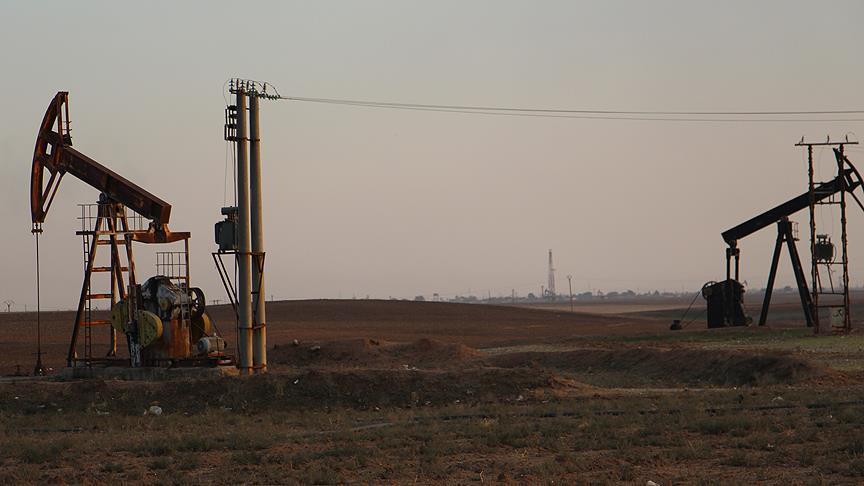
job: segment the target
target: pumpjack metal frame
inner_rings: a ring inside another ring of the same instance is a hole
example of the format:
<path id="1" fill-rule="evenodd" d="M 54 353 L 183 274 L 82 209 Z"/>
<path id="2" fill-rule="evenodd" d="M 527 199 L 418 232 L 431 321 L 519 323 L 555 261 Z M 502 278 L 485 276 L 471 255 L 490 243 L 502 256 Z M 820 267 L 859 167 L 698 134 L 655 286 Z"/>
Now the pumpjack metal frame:
<path id="1" fill-rule="evenodd" d="M 814 310 L 813 303 L 808 288 L 802 264 L 795 243 L 798 239 L 794 230 L 794 223 L 784 216 L 777 224 L 778 233 L 762 307 L 758 326 L 764 326 L 766 322 L 781 253 L 784 242 L 787 246 L 802 305 L 807 327 L 812 327 L 814 323 L 813 318 Z"/>
<path id="2" fill-rule="evenodd" d="M 766 323 L 782 247 L 785 242 L 789 252 L 807 327 L 814 327 L 815 333 L 826 332 L 820 321 L 819 308 L 843 308 L 844 324 L 835 330 L 846 332 L 851 331 L 851 320 L 849 312 L 848 243 L 846 212 L 846 194 L 850 195 L 863 211 L 864 206 L 854 191 L 864 184 L 864 179 L 844 153 L 844 145 L 853 145 L 858 143 L 848 141 L 838 142 L 806 143 L 802 140 L 795 146 L 806 146 L 808 150 L 808 191 L 721 233 L 728 246 L 726 253 L 726 268 L 727 280 L 732 279 L 734 266 L 734 281 L 739 279 L 740 259 L 739 240 L 776 222 L 778 233 L 759 321 L 761 327 Z M 842 265 L 842 289 L 838 294 L 833 288 L 830 292 L 823 289 L 819 266 L 827 264 L 818 259 L 816 253 L 816 206 L 822 204 L 838 204 L 841 211 L 841 262 L 829 262 L 827 265 Z M 809 215 L 812 289 L 808 288 L 806 278 L 795 243 L 798 239 L 795 233 L 793 223 L 788 217 L 808 207 Z M 814 177 L 813 146 L 832 146 L 837 164 L 837 176 L 828 182 L 815 182 Z M 842 304 L 831 303 L 827 304 L 820 303 L 820 295 L 842 295 Z"/>
<path id="3" fill-rule="evenodd" d="M 39 234 L 63 176 L 68 173 L 100 191 L 95 217 L 82 208 L 82 229 L 76 233 L 84 239 L 85 272 L 67 357 L 67 366 L 90 365 L 102 361 L 109 361 L 116 356 L 116 331 L 110 326 L 109 348 L 105 358 L 92 356 L 92 328 L 109 322 L 92 318 L 92 301 L 99 299 L 110 300 L 112 305 L 136 287 L 132 243 L 161 244 L 184 241 L 188 263 L 188 232 L 171 232 L 168 228 L 171 210 L 171 205 L 80 152 L 72 148 L 71 127 L 68 104 L 68 92 L 61 91 L 56 94 L 49 105 L 40 125 L 33 156 L 30 190 L 32 233 Z M 93 273 L 108 272 L 111 277 L 111 292 L 93 293 L 91 282 Z M 111 252 L 109 266 L 96 266 L 95 261 L 99 246 L 110 245 Z M 130 227 L 127 209 L 151 221 L 147 229 Z M 136 361 L 136 334 L 134 329 L 126 335 L 130 345 L 130 365 L 141 366 L 140 360 Z M 85 337 L 83 359 L 77 352 L 79 334 L 83 327 Z M 125 252 L 127 262 L 125 266 L 121 263 L 120 252 Z"/>
<path id="4" fill-rule="evenodd" d="M 812 288 L 811 293 L 813 326 L 817 334 L 825 334 L 835 332 L 847 333 L 851 331 L 850 297 L 849 292 L 847 213 L 846 194 L 850 194 L 861 205 L 845 178 L 838 178 L 841 185 L 840 190 L 835 193 L 820 197 L 818 186 L 814 179 L 814 169 L 813 146 L 831 146 L 837 165 L 837 174 L 843 174 L 845 165 L 854 168 L 845 155 L 845 145 L 854 145 L 858 142 L 841 141 L 835 142 L 828 141 L 819 143 L 805 142 L 803 140 L 795 146 L 807 147 L 808 163 L 808 184 L 810 227 L 811 271 Z M 817 255 L 817 249 L 816 208 L 819 204 L 839 206 L 840 216 L 841 241 L 840 262 L 833 259 L 824 260 Z M 834 285 L 830 270 L 835 266 L 841 266 L 841 284 L 839 291 Z M 830 289 L 824 289 L 820 267 L 824 267 L 828 275 Z M 827 323 L 823 322 L 823 314 L 820 309 L 828 310 L 830 319 Z M 835 315 L 843 321 L 839 325 L 835 325 Z"/>

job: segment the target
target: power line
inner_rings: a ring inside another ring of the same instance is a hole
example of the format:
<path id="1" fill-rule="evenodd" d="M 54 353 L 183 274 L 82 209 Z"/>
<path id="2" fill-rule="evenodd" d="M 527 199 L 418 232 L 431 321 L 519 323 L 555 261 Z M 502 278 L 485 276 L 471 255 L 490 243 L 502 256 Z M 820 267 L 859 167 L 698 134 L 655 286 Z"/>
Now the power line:
<path id="1" fill-rule="evenodd" d="M 862 118 L 773 118 L 779 116 L 788 117 L 795 117 L 819 115 L 847 115 L 864 114 L 864 110 L 824 110 L 802 111 L 637 111 L 611 110 L 561 109 L 521 108 L 510 107 L 405 103 L 329 98 L 314 98 L 290 96 L 280 96 L 280 99 L 302 102 L 373 108 L 393 109 L 501 116 L 614 120 L 640 121 L 689 122 L 863 122 Z M 771 118 L 752 118 L 758 116 Z"/>

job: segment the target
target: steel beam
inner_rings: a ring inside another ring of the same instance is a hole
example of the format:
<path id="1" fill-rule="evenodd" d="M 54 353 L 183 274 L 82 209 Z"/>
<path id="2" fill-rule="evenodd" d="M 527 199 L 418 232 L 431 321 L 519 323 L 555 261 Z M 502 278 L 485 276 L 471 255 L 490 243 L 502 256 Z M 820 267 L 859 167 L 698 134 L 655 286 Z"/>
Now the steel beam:
<path id="1" fill-rule="evenodd" d="M 810 196 L 809 191 L 750 219 L 722 233 L 723 240 L 730 244 L 774 223 L 803 209 L 810 205 Z M 820 201 L 842 190 L 852 191 L 858 186 L 858 182 L 851 179 L 854 169 L 845 169 L 842 174 L 833 180 L 816 186 L 814 192 L 815 203 Z"/>

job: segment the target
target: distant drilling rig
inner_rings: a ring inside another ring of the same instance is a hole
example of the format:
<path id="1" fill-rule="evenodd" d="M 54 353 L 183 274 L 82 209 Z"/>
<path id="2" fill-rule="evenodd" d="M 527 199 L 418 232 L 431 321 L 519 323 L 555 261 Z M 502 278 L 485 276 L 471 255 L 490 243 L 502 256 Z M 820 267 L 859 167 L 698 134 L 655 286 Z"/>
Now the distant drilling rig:
<path id="1" fill-rule="evenodd" d="M 226 107 L 224 139 L 236 147 L 236 206 L 222 207 L 221 212 L 225 219 L 215 224 L 215 239 L 218 249 L 213 255 L 214 261 L 237 317 L 238 335 L 238 366 L 243 374 L 267 372 L 266 333 L 266 299 L 264 275 L 264 243 L 259 108 L 259 99 L 276 100 L 281 96 L 268 93 L 268 84 L 250 80 L 231 79 L 228 84 L 235 103 Z M 236 288 L 232 283 L 223 259 L 224 255 L 233 255 L 236 261 L 237 277 Z"/>
<path id="2" fill-rule="evenodd" d="M 553 258 L 552 251 L 553 250 L 549 249 L 548 254 L 548 266 L 547 287 L 545 291 L 545 297 L 550 300 L 555 300 L 557 295 L 555 285 L 555 269 L 553 263 Z"/>

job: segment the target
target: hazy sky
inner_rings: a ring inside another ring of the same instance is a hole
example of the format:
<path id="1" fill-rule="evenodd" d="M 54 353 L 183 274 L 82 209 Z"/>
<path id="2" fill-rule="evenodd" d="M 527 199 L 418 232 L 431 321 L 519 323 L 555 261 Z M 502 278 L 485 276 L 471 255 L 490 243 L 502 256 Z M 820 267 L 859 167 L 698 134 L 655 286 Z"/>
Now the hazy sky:
<path id="1" fill-rule="evenodd" d="M 4 95 L 0 120 L 0 216 L 4 222 L 0 299 L 35 304 L 34 250 L 29 217 L 29 174 L 37 126 L 55 91 L 68 89 L 75 147 L 173 204 L 171 229 L 192 232 L 193 280 L 212 298 L 225 298 L 211 259 L 213 226 L 224 202 L 226 146 L 222 138 L 224 80 L 236 76 L 270 81 L 285 95 L 431 103 L 629 110 L 807 110 L 864 108 L 862 2 L 753 1 L 392 1 L 350 2 L 0 2 L 0 90 Z M 279 298 L 413 296 L 419 294 L 527 294 L 546 282 L 546 249 L 554 249 L 560 290 L 571 273 L 575 290 L 691 290 L 724 276 L 723 230 L 806 189 L 803 152 L 792 145 L 801 138 L 864 137 L 864 123 L 698 123 L 524 118 L 372 109 L 281 101 L 262 105 L 268 292 Z M 75 234 L 77 203 L 94 202 L 98 192 L 67 176 L 47 219 L 42 238 L 44 304 L 68 309 L 76 304 L 82 276 L 82 244 Z M 775 231 L 770 228 L 742 242 L 742 278 L 754 287 L 764 287 Z M 850 208 L 852 284 L 864 284 L 864 219 L 858 208 Z M 154 257 L 139 245 L 137 264 L 142 277 L 155 271 Z M 785 254 L 779 284 L 793 282 Z M 831 153 L 817 152 L 829 179 Z M 864 158 L 864 149 L 850 152 L 853 162 Z"/>

